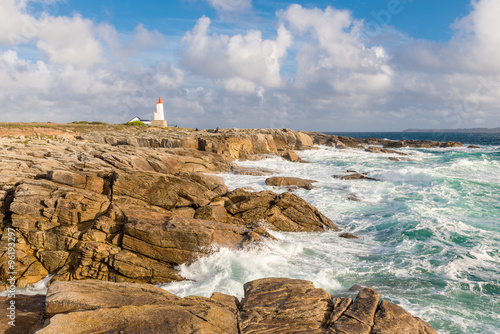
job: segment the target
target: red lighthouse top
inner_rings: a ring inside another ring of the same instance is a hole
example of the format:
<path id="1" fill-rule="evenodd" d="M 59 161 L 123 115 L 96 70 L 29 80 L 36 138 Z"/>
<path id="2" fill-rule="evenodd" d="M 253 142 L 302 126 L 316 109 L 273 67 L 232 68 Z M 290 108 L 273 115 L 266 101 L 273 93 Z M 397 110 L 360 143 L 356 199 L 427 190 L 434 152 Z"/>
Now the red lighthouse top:
<path id="1" fill-rule="evenodd" d="M 159 99 L 157 103 L 158 104 L 162 104 L 163 103 L 161 99 L 161 97 L 159 97 Z"/>

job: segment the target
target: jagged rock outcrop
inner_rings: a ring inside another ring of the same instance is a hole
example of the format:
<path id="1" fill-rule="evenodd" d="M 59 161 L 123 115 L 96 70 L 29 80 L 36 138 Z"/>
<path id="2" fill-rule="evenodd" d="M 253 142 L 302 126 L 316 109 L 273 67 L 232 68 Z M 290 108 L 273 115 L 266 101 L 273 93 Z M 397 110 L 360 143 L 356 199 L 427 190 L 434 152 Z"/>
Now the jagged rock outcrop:
<path id="1" fill-rule="evenodd" d="M 26 329 L 30 332 L 37 330 L 37 334 L 64 333 L 70 325 L 71 332 L 76 334 L 106 332 L 135 333 L 233 333 L 249 334 L 268 333 L 334 333 L 357 334 L 363 333 L 384 334 L 402 333 L 435 334 L 435 330 L 426 322 L 413 316 L 400 307 L 386 300 L 380 301 L 380 295 L 374 290 L 367 288 L 360 290 L 355 300 L 343 297 L 335 298 L 324 290 L 317 288 L 309 281 L 283 278 L 265 278 L 246 283 L 244 287 L 244 297 L 240 302 L 236 297 L 215 292 L 210 298 L 192 296 L 184 298 L 180 298 L 162 289 L 148 285 L 124 283 L 114 283 L 91 280 L 74 282 L 56 282 L 50 286 L 45 300 L 46 318 L 43 329 L 40 321 L 31 323 Z"/>
<path id="2" fill-rule="evenodd" d="M 172 267 L 179 264 L 192 261 L 221 247 L 242 247 L 271 237 L 262 225 L 278 230 L 295 231 L 316 231 L 335 227 L 333 223 L 299 197 L 289 194 L 230 192 L 220 178 L 200 173 L 230 171 L 233 167 L 231 160 L 254 154 L 267 154 L 285 150 L 306 148 L 313 144 L 309 136 L 290 130 L 267 130 L 263 131 L 236 131 L 220 134 L 202 133 L 206 138 L 203 151 L 198 144 L 201 139 L 184 135 L 177 143 L 127 135 L 119 140 L 117 136 L 92 136 L 93 141 L 44 140 L 38 137 L 27 143 L 4 137 L 0 158 L 0 218 L 2 235 L 0 245 L 0 276 L 5 284 L 8 273 L 8 246 L 7 229 L 12 227 L 16 235 L 16 257 L 17 287 L 22 288 L 34 283 L 50 274 L 54 274 L 53 280 L 99 279 L 105 281 L 159 283 L 182 279 Z M 111 144 L 101 144 L 100 139 Z"/>
<path id="3" fill-rule="evenodd" d="M 315 208 L 307 203 L 301 198 L 293 194 L 287 192 L 279 194 L 269 191 L 264 191 L 257 193 L 252 193 L 243 189 L 238 189 L 228 194 L 225 198 L 227 212 L 234 216 L 237 220 L 252 225 L 261 221 L 267 227 L 274 230 L 294 232 L 319 231 L 323 231 L 329 229 L 337 230 L 338 228 L 334 223 Z"/>
<path id="4" fill-rule="evenodd" d="M 240 189 L 230 192 L 219 178 L 201 173 L 228 172 L 235 169 L 232 160 L 256 158 L 270 154 L 278 154 L 292 161 L 301 161 L 293 150 L 307 149 L 316 144 L 345 148 L 364 148 L 364 144 L 421 147 L 432 144 L 447 147 L 461 145 L 456 143 L 406 141 L 366 140 L 283 129 L 230 129 L 197 131 L 178 129 L 165 130 L 141 128 L 120 130 L 110 127 L 109 131 L 93 130 L 78 134 L 71 130 L 55 130 L 57 135 L 48 135 L 46 130 L 31 137 L 2 138 L 0 149 L 0 275 L 4 284 L 9 270 L 8 231 L 14 230 L 16 242 L 15 253 L 16 284 L 20 289 L 38 281 L 49 274 L 54 274 L 53 280 L 99 279 L 104 281 L 157 283 L 183 279 L 173 268 L 180 263 L 191 261 L 220 247 L 241 247 L 270 237 L 265 228 L 283 231 L 320 231 L 337 228 L 329 219 L 296 195 L 289 193 L 277 194 L 267 191 L 255 193 Z M 367 178 L 359 173 L 350 178 Z M 242 173 L 268 172 L 247 170 Z M 383 148 L 386 153 L 396 153 Z"/>
<path id="5" fill-rule="evenodd" d="M 397 141 L 385 139 L 367 138 L 363 139 L 357 138 L 352 138 L 341 136 L 312 132 L 304 132 L 313 139 L 314 144 L 330 146 L 338 148 L 363 148 L 367 145 L 382 145 L 384 148 L 370 147 L 367 148 L 368 151 L 374 153 L 395 153 L 400 154 L 401 152 L 386 150 L 388 148 L 400 148 L 404 147 L 421 148 L 432 148 L 439 147 L 443 148 L 452 147 L 462 147 L 461 142 L 443 142 L 427 140 L 401 140 Z"/>
<path id="6" fill-rule="evenodd" d="M 206 152 L 210 152 L 231 159 L 248 159 L 257 154 L 276 154 L 280 151 L 298 150 L 308 148 L 314 145 L 312 138 L 307 133 L 286 129 L 223 129 L 217 132 L 208 130 L 200 131 L 164 131 L 154 130 L 141 132 L 140 136 L 132 137 L 119 134 L 114 135 L 109 133 L 89 133 L 84 136 L 85 139 L 114 146 L 125 146 L 155 148 L 177 148 L 192 149 Z"/>
<path id="7" fill-rule="evenodd" d="M 343 175 L 333 175 L 333 177 L 338 179 L 345 180 L 370 180 L 377 181 L 378 179 L 367 176 L 367 173 L 360 173 L 356 171 L 350 170 L 347 171 L 347 174 Z"/>

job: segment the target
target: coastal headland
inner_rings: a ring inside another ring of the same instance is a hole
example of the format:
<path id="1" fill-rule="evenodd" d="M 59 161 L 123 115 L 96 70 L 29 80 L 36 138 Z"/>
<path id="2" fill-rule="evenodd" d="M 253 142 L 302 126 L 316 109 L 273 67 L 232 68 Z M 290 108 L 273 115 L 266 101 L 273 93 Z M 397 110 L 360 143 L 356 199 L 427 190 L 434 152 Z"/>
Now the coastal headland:
<path id="1" fill-rule="evenodd" d="M 461 147 L 459 142 L 411 141 L 394 141 L 371 138 L 360 139 L 285 129 L 239 129 L 199 130 L 174 128 L 160 129 L 138 126 L 80 123 L 72 124 L 0 123 L 0 220 L 2 237 L 0 243 L 0 289 L 8 291 L 24 288 L 52 274 L 47 296 L 17 296 L 20 306 L 23 302 L 33 307 L 17 308 L 17 325 L 30 327 L 28 332 L 55 333 L 72 323 L 75 333 L 115 332 L 132 333 L 159 333 L 161 325 L 173 333 L 284 333 L 435 333 L 429 325 L 388 301 L 381 301 L 377 291 L 366 288 L 360 290 L 356 299 L 333 297 L 310 282 L 283 278 L 271 278 L 248 282 L 245 286 L 245 297 L 240 301 L 235 297 L 216 293 L 211 298 L 193 297 L 180 298 L 151 285 L 184 280 L 174 268 L 226 247 L 235 249 L 249 247 L 274 238 L 268 231 L 315 232 L 340 229 L 335 223 L 291 191 L 278 194 L 271 191 L 253 192 L 246 189 L 229 190 L 217 173 L 265 175 L 268 171 L 238 167 L 234 160 L 261 159 L 273 154 L 296 163 L 304 163 L 295 152 L 323 145 L 340 149 L 355 148 L 374 153 L 396 153 L 403 156 L 397 149 L 404 147 Z M 268 182 L 275 186 L 313 188 L 312 180 L 274 178 Z M 369 178 L 353 170 L 344 179 Z M 3 297 L 7 307 L 13 298 Z M 102 319 L 90 325 L 90 318 Z"/>

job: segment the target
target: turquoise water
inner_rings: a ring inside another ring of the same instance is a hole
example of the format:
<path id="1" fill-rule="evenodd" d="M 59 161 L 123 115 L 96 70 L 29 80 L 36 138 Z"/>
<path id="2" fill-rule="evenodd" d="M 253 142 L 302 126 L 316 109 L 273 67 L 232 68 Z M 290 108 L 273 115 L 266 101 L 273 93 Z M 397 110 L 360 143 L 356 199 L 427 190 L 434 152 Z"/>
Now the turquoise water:
<path id="1" fill-rule="evenodd" d="M 227 249 L 189 265 L 180 266 L 181 274 L 192 281 L 167 284 L 165 289 L 183 296 L 193 294 L 207 296 L 216 291 L 243 296 L 243 282 L 263 277 L 290 277 L 310 280 L 334 295 L 344 295 L 352 285 L 359 284 L 377 289 L 384 298 L 401 305 L 415 315 L 427 321 L 441 333 L 500 333 L 500 135 L 472 135 L 466 140 L 458 134 L 444 134 L 451 137 L 437 140 L 459 140 L 468 144 L 491 143 L 478 149 L 457 148 L 449 149 L 403 149 L 412 161 L 393 162 L 388 159 L 393 154 L 371 154 L 358 149 L 340 150 L 324 147 L 317 150 L 297 152 L 311 164 L 295 164 L 276 158 L 250 162 L 239 162 L 244 166 L 269 168 L 277 175 L 294 176 L 317 180 L 316 188 L 310 191 L 300 190 L 295 192 L 323 212 L 346 232 L 356 234 L 361 239 L 349 240 L 338 237 L 339 232 L 309 233 L 272 233 L 279 241 L 244 250 L 234 251 Z M 230 188 L 251 187 L 256 191 L 273 188 L 265 185 L 265 177 L 238 176 L 229 173 L 222 175 Z M 343 181 L 330 176 L 344 172 L 347 168 L 366 173 L 382 181 Z M 387 138 L 395 134 L 368 134 L 365 136 Z M 405 139 L 427 139 L 424 134 L 398 134 L 421 137 Z M 349 201 L 354 196 L 360 201 Z"/>

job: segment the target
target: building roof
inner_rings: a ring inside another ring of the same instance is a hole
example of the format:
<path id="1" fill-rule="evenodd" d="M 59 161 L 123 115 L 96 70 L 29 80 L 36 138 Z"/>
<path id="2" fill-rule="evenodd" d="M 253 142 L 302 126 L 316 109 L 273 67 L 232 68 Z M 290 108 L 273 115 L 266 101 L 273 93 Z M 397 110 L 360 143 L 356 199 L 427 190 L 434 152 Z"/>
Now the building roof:
<path id="1" fill-rule="evenodd" d="M 140 121 L 146 123 L 146 122 L 148 123 L 152 122 L 150 120 L 142 119 L 138 116 L 133 117 L 131 120 L 127 121 L 129 122 L 136 121 Z"/>

